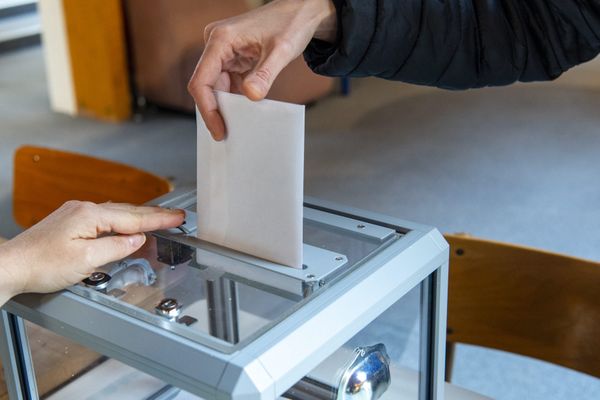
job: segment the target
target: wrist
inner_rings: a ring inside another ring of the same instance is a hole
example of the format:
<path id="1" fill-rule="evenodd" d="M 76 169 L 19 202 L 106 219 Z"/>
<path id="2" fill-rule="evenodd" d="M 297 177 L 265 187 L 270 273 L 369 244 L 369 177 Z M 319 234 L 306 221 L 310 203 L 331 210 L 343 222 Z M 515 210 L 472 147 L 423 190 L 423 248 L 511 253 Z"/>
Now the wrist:
<path id="1" fill-rule="evenodd" d="M 325 41 L 332 43 L 335 42 L 337 35 L 337 15 L 335 6 L 332 0 L 308 0 L 313 2 L 314 4 L 316 15 L 316 19 L 318 23 L 313 37 Z"/>
<path id="2" fill-rule="evenodd" d="M 20 260 L 22 259 L 12 240 L 0 245 L 0 305 L 12 297 L 25 291 L 25 289 L 27 278 L 25 274 L 26 269 Z"/>
<path id="3" fill-rule="evenodd" d="M 279 8 L 285 13 L 289 13 L 300 18 L 304 27 L 309 27 L 312 32 L 312 37 L 318 39 L 334 43 L 337 36 L 337 15 L 336 8 L 332 0 L 275 0 L 269 4 Z"/>

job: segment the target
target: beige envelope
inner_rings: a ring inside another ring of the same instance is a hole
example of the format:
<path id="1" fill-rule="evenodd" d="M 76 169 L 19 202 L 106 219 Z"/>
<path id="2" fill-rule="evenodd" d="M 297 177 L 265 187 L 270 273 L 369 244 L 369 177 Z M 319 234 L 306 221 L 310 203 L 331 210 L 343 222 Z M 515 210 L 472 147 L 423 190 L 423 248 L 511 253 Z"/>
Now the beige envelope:
<path id="1" fill-rule="evenodd" d="M 218 104 L 227 128 L 227 138 L 219 143 L 212 139 L 201 117 L 197 112 L 197 184 L 198 238 L 281 264 L 297 268 L 302 268 L 302 231 L 304 138 L 304 106 L 269 100 L 253 102 L 243 96 L 222 92 L 216 92 Z"/>

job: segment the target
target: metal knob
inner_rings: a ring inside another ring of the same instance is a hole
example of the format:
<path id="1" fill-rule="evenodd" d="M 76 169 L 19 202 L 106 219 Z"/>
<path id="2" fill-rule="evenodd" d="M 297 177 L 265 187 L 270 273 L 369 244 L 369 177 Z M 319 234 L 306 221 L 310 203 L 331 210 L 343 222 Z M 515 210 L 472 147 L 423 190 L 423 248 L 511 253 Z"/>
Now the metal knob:
<path id="1" fill-rule="evenodd" d="M 155 312 L 160 315 L 169 319 L 175 319 L 181 314 L 182 306 L 176 299 L 172 298 L 164 298 L 155 308 Z"/>
<path id="2" fill-rule="evenodd" d="M 354 351 L 355 357 L 349 364 L 342 375 L 338 389 L 336 400 L 374 400 L 379 398 L 388 388 L 391 382 L 391 377 L 389 365 L 390 361 L 389 357 L 383 344 L 377 344 L 372 346 L 356 348 Z"/>
<path id="3" fill-rule="evenodd" d="M 82 281 L 87 287 L 90 287 L 96 290 L 101 290 L 105 289 L 108 285 L 111 279 L 112 279 L 110 275 L 103 272 L 94 272 L 87 278 Z"/>

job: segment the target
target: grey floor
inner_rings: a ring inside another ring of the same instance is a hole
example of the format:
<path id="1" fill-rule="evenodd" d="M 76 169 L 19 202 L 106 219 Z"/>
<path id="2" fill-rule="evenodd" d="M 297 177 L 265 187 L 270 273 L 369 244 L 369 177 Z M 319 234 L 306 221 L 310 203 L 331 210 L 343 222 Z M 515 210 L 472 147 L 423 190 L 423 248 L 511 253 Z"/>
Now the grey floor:
<path id="1" fill-rule="evenodd" d="M 448 92 L 370 79 L 353 81 L 353 94 L 346 98 L 334 96 L 321 101 L 307 112 L 306 173 L 305 190 L 307 194 L 436 226 L 446 232 L 462 231 L 482 237 L 530 245 L 600 261 L 600 161 L 600 68 L 591 64 L 555 83 L 522 85 L 505 88 L 460 92 Z M 12 154 L 24 142 L 84 152 L 109 159 L 121 161 L 173 178 L 178 186 L 193 184 L 195 177 L 195 121 L 189 117 L 164 112 L 150 113 L 140 121 L 123 124 L 109 124 L 55 114 L 49 111 L 41 49 L 31 49 L 0 55 L 0 235 L 11 237 L 19 232 L 11 217 Z M 461 345 L 457 353 L 455 383 L 498 399 L 600 399 L 600 380 L 525 358 Z"/>

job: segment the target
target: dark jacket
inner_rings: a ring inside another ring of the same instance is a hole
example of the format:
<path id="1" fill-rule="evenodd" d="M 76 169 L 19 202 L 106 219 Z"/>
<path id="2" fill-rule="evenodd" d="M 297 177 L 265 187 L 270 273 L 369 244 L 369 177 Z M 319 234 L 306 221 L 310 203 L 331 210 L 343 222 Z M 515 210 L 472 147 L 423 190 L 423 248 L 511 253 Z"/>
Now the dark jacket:
<path id="1" fill-rule="evenodd" d="M 319 73 L 332 76 L 371 76 L 445 88 L 462 89 L 486 86 L 506 85 L 516 81 L 552 80 L 573 66 L 591 59 L 600 52 L 600 0 L 335 0 L 338 16 L 338 41 L 333 45 L 314 39 L 305 52 L 305 58 L 312 69 Z"/>

